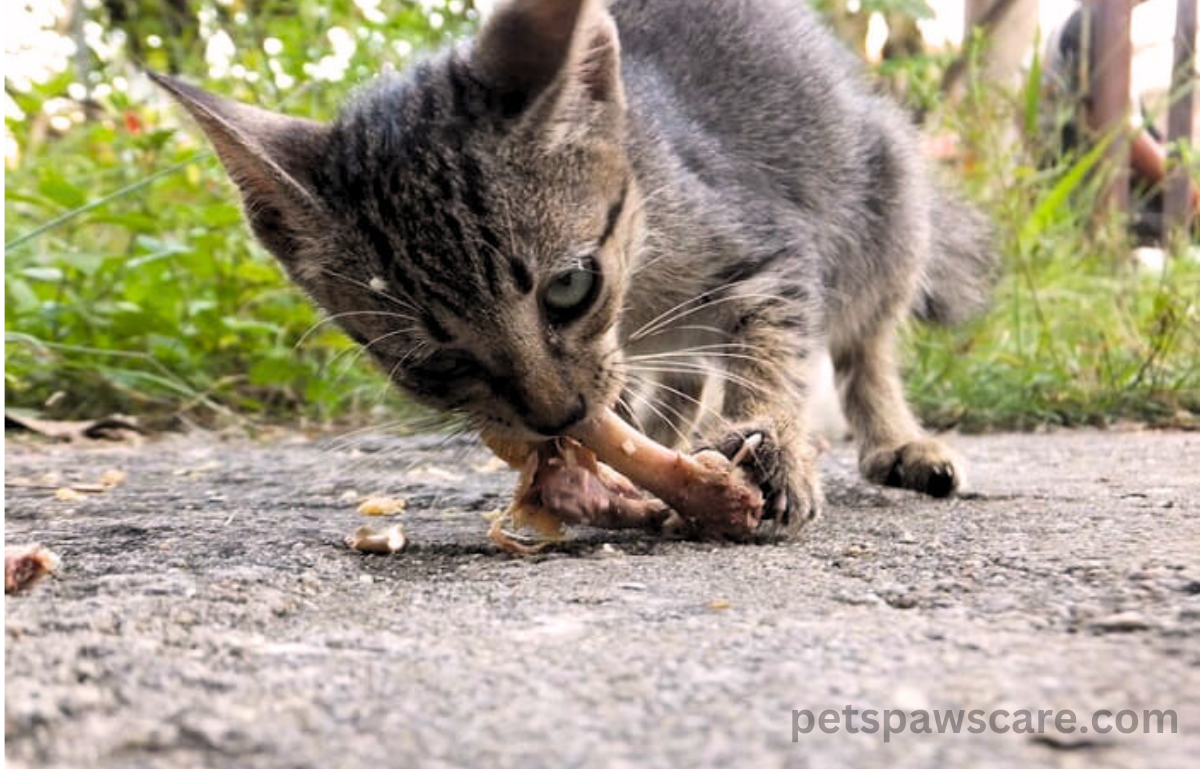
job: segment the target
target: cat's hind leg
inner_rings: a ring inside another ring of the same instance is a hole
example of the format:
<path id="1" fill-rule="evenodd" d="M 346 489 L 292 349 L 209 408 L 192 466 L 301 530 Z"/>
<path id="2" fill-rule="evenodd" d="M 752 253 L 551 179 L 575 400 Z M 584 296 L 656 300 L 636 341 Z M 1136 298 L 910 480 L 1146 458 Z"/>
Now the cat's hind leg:
<path id="1" fill-rule="evenodd" d="M 925 434 L 908 406 L 894 356 L 898 323 L 908 314 L 920 289 L 920 277 L 927 269 L 935 240 L 931 222 L 932 191 L 911 145 L 903 138 L 909 131 L 904 119 L 882 103 L 873 125 L 863 126 L 870 183 L 861 188 L 861 210 L 867 212 L 854 233 L 843 233 L 845 240 L 836 257 L 826 263 L 828 284 L 826 297 L 827 337 L 845 415 L 858 444 L 860 472 L 873 483 L 905 488 L 940 497 L 952 494 L 964 484 L 964 464 L 944 443 Z"/>
<path id="2" fill-rule="evenodd" d="M 894 356 L 895 330 L 901 310 L 897 309 L 891 313 L 877 313 L 875 323 L 864 324 L 854 336 L 832 334 L 830 345 L 843 408 L 859 448 L 859 470 L 867 480 L 878 484 L 906 488 L 938 497 L 948 496 L 961 488 L 965 481 L 964 464 L 953 451 L 939 440 L 924 433 L 907 404 Z"/>

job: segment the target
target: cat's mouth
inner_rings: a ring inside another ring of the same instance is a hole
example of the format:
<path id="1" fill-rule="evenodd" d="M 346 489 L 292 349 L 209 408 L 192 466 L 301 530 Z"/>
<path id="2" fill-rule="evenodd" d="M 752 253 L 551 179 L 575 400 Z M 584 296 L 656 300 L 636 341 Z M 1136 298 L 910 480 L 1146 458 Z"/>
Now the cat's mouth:
<path id="1" fill-rule="evenodd" d="M 563 436 L 582 423 L 602 412 L 603 408 L 592 408 L 587 398 L 580 393 L 572 405 L 561 410 L 555 415 L 549 418 L 510 407 L 513 416 L 507 419 L 486 416 L 482 421 L 488 433 L 503 439 L 531 443 L 539 443 Z"/>
<path id="2" fill-rule="evenodd" d="M 562 382 L 563 388 L 552 395 L 545 391 L 527 392 L 524 386 L 491 387 L 493 398 L 475 401 L 468 409 L 474 413 L 478 424 L 486 425 L 486 431 L 508 440 L 536 443 L 543 442 L 566 435 L 581 424 L 600 415 L 616 406 L 624 385 L 622 378 L 613 370 L 606 370 L 595 376 L 580 376 L 575 383 Z M 589 387 L 594 383 L 602 386 Z"/>

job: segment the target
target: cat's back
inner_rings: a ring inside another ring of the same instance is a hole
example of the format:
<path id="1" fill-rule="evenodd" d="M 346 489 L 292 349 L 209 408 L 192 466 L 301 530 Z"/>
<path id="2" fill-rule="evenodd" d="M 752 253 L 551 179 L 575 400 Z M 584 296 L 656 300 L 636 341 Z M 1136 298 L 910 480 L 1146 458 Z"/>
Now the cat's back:
<path id="1" fill-rule="evenodd" d="M 908 143 L 907 131 L 897 112 L 869 91 L 859 62 L 831 35 L 803 0 L 615 0 L 609 6 L 620 32 L 624 81 L 634 121 L 645 134 L 669 145 L 716 187 L 724 183 L 759 186 L 737 167 L 751 165 L 771 179 L 770 186 L 791 200 L 816 209 L 834 205 L 848 185 L 871 183 L 860 161 L 879 132 L 893 133 L 900 143 Z"/>
<path id="2" fill-rule="evenodd" d="M 850 109 L 862 86 L 858 63 L 830 34 L 803 0 L 616 0 L 609 5 L 620 32 L 625 77 L 633 99 L 674 98 L 690 113 L 708 122 L 735 124 L 743 129 L 759 118 L 761 131 L 781 112 L 788 114 L 803 110 L 817 115 L 822 109 Z"/>

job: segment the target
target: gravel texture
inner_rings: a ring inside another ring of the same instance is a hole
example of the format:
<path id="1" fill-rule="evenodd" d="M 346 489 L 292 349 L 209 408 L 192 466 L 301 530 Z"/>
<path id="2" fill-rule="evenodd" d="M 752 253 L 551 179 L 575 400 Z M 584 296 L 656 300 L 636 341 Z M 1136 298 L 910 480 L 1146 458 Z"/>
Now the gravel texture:
<path id="1" fill-rule="evenodd" d="M 504 505 L 514 476 L 489 464 L 487 453 L 463 439 L 397 438 L 368 434 L 340 440 L 223 441 L 209 436 L 173 437 L 137 446 L 49 446 L 7 441 L 5 543 L 43 542 L 63 558 L 58 575 L 5 602 L 6 753 L 9 767 L 523 767 L 1123 766 L 1200 766 L 1200 433 L 1067 432 L 951 438 L 972 463 L 973 494 L 945 502 L 865 486 L 855 478 L 850 450 L 838 447 L 823 460 L 828 498 L 825 515 L 801 541 L 772 545 L 721 545 L 664 541 L 639 533 L 576 531 L 573 540 L 532 559 L 502 555 L 486 540 L 483 513 Z M 840 710 L 1072 709 L 1084 725 L 1097 710 L 1175 709 L 1179 733 L 925 734 L 793 733 L 793 709 Z M 358 497 L 376 494 L 404 497 L 408 550 L 388 557 L 352 553 L 343 539 L 365 521 L 356 511 Z M 122 486 L 76 500 L 56 500 L 53 486 L 94 482 L 111 467 L 128 474 Z"/>

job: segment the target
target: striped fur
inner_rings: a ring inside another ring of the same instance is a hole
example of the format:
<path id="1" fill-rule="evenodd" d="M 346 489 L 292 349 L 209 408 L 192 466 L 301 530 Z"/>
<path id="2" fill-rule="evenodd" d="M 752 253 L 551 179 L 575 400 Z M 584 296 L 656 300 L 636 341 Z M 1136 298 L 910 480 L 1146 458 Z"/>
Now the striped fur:
<path id="1" fill-rule="evenodd" d="M 853 61 L 796 0 L 510 0 L 500 6 L 476 38 L 365 86 L 329 126 L 282 118 L 161 78 L 206 130 L 243 195 L 248 221 L 297 282 L 359 341 L 399 386 L 435 408 L 464 411 L 485 428 L 527 440 L 557 433 L 577 420 L 617 403 L 660 439 L 734 453 L 754 434 L 750 465 L 768 494 L 772 524 L 793 528 L 814 515 L 821 498 L 806 424 L 812 362 L 823 350 L 831 353 L 866 478 L 942 495 L 962 484 L 962 464 L 947 448 L 923 434 L 905 403 L 892 355 L 894 328 L 910 309 L 932 319 L 958 319 L 983 299 L 993 259 L 982 217 L 930 182 L 914 149 L 914 132 L 893 104 L 870 92 Z M 546 288 L 567 270 L 587 267 L 600 281 L 584 313 L 560 323 L 547 311 Z"/>

